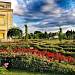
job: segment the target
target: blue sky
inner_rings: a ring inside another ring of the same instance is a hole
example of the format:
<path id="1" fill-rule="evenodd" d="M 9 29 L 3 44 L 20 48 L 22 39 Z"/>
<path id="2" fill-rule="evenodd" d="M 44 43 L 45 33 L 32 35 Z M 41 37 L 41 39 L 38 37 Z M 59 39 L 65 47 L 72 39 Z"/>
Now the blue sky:
<path id="1" fill-rule="evenodd" d="M 75 0 L 7 0 L 5 1 L 10 1 L 12 3 L 13 15 L 13 23 L 19 27 L 23 30 L 24 30 L 24 24 L 27 24 L 29 28 L 29 32 L 34 32 L 35 30 L 39 30 L 44 32 L 45 31 L 49 31 L 47 32 L 54 31 L 58 31 L 59 26 L 60 26 L 64 29 L 62 30 L 65 31 L 69 29 L 73 29 L 74 31 L 75 27 Z M 0 1 L 4 1 L 6 0 L 2 0 Z"/>

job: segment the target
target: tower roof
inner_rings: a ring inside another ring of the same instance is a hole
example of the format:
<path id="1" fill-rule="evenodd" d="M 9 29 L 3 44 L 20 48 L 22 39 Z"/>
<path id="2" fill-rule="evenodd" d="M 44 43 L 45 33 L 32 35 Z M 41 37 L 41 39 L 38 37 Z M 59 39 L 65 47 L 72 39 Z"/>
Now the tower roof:
<path id="1" fill-rule="evenodd" d="M 11 9 L 11 2 L 8 2 L 0 1 L 0 10 L 1 8 L 4 9 Z"/>
<path id="2" fill-rule="evenodd" d="M 11 2 L 0 1 L 0 3 L 7 3 L 11 4 Z"/>

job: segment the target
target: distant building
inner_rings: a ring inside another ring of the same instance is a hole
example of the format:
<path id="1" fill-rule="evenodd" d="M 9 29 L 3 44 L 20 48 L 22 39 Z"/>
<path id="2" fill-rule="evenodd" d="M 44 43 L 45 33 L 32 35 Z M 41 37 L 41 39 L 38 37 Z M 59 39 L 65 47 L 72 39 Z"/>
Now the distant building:
<path id="1" fill-rule="evenodd" d="M 10 2 L 6 2 L 0 1 L 0 40 L 3 39 L 7 40 L 7 34 L 8 30 L 12 25 L 12 16 L 13 10 L 11 8 L 11 3 Z"/>
<path id="2" fill-rule="evenodd" d="M 54 38 L 57 39 L 58 39 L 58 35 L 55 35 Z"/>

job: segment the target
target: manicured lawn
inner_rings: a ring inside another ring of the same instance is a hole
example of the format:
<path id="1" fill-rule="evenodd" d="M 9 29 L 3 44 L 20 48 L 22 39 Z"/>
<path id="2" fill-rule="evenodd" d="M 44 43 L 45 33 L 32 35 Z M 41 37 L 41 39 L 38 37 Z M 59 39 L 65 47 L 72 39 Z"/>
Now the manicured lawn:
<path id="1" fill-rule="evenodd" d="M 49 73 L 49 74 L 46 73 L 32 73 L 32 72 L 25 72 L 25 71 L 16 71 L 16 70 L 13 70 L 8 72 L 8 75 L 59 75 L 59 74 L 51 74 Z M 60 75 L 61 75 L 61 74 Z"/>

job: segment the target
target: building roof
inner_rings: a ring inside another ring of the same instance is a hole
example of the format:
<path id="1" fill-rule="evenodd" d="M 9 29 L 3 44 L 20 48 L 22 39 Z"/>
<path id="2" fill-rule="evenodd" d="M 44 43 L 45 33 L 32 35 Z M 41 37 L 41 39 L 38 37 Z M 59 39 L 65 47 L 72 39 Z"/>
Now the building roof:
<path id="1" fill-rule="evenodd" d="M 11 2 L 0 1 L 0 3 L 7 3 L 11 4 Z"/>

